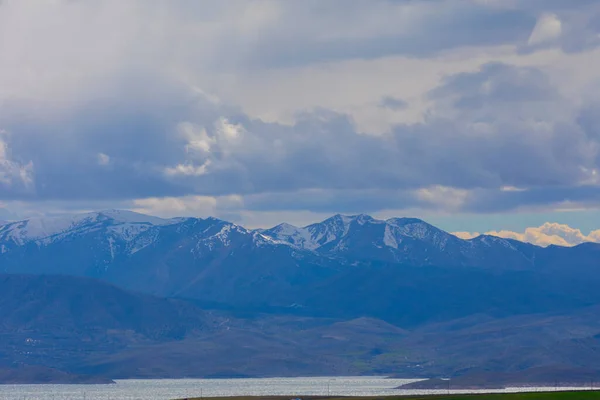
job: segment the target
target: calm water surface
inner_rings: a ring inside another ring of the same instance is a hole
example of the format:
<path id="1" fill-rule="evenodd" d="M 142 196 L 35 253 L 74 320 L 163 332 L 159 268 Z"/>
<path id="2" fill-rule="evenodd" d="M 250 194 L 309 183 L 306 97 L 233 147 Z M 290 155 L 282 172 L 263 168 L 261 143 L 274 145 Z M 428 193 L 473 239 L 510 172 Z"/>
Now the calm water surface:
<path id="1" fill-rule="evenodd" d="M 165 400 L 189 397 L 218 397 L 242 395 L 286 395 L 292 396 L 321 395 L 348 395 L 355 396 L 446 393 L 445 391 L 395 390 L 395 387 L 416 380 L 396 379 L 386 379 L 378 377 L 345 377 L 325 378 L 279 378 L 257 379 L 165 380 L 122 380 L 113 385 L 0 385 L 0 400 L 107 400 Z M 536 388 L 532 390 L 549 390 L 546 388 Z M 517 391 L 520 389 L 508 389 L 507 391 Z"/>

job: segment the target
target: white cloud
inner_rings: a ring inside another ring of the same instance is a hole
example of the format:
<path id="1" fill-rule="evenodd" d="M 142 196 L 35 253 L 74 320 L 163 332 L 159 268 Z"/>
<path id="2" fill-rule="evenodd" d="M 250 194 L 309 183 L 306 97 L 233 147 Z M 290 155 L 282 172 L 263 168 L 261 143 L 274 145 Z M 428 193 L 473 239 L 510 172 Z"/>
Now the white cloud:
<path id="1" fill-rule="evenodd" d="M 111 158 L 106 154 L 102 153 L 98 153 L 97 156 L 97 160 L 98 164 L 102 166 L 106 166 L 110 164 Z"/>
<path id="2" fill-rule="evenodd" d="M 10 153 L 10 149 L 6 137 L 8 137 L 8 132 L 0 130 L 0 189 L 2 186 L 9 187 L 18 191 L 30 190 L 34 182 L 34 177 L 33 164 L 30 160 L 28 163 L 22 163 L 12 159 Z"/>
<path id="3" fill-rule="evenodd" d="M 503 192 L 519 192 L 526 191 L 526 189 L 514 187 L 515 186 L 503 186 L 499 189 Z"/>
<path id="4" fill-rule="evenodd" d="M 201 196 L 167 197 L 138 199 L 134 200 L 132 210 L 137 212 L 164 217 L 196 216 L 201 217 L 217 216 L 222 212 L 226 212 L 231 209 L 237 210 L 243 207 L 243 201 L 241 197 L 232 195 L 219 197 Z"/>
<path id="5" fill-rule="evenodd" d="M 227 160 L 234 152 L 242 150 L 236 147 L 241 137 L 245 132 L 244 127 L 240 124 L 231 123 L 226 117 L 220 117 L 215 122 L 209 131 L 204 127 L 198 125 L 188 121 L 180 123 L 178 126 L 179 135 L 185 142 L 184 146 L 186 157 L 186 162 L 178 164 L 174 167 L 167 167 L 163 170 L 167 176 L 200 176 L 208 174 L 212 165 L 220 165 L 227 164 Z"/>
<path id="6" fill-rule="evenodd" d="M 169 167 L 165 168 L 165 173 L 170 176 L 200 176 L 208 174 L 208 169 L 212 161 L 208 160 L 203 163 L 203 164 L 198 166 L 191 164 L 179 164 L 174 167 Z"/>
<path id="7" fill-rule="evenodd" d="M 215 138 L 209 136 L 205 128 L 196 125 L 190 122 L 181 122 L 178 127 L 180 134 L 186 141 L 185 148 L 185 152 L 192 155 L 196 153 L 203 155 L 210 152 L 212 147 L 216 144 Z"/>
<path id="8" fill-rule="evenodd" d="M 6 160 L 8 157 L 8 147 L 6 143 L 2 139 L 0 135 L 0 160 Z"/>
<path id="9" fill-rule="evenodd" d="M 481 235 L 479 232 L 470 232 L 462 231 L 458 231 L 456 232 L 452 232 L 452 234 L 462 239 L 469 240 L 467 239 L 472 239 Z"/>
<path id="10" fill-rule="evenodd" d="M 531 34 L 528 40 L 528 45 L 537 45 L 550 42 L 560 37 L 562 32 L 562 23 L 556 14 L 544 14 L 539 17 L 536 25 Z"/>
<path id="11" fill-rule="evenodd" d="M 215 124 L 216 136 L 220 141 L 232 142 L 238 139 L 245 131 L 244 127 L 240 124 L 234 124 L 227 120 L 227 118 L 219 118 Z"/>
<path id="12" fill-rule="evenodd" d="M 416 197 L 425 202 L 433 205 L 440 209 L 447 211 L 459 209 L 464 203 L 468 195 L 468 191 L 439 185 L 437 185 L 430 187 L 416 190 Z"/>
<path id="13" fill-rule="evenodd" d="M 538 227 L 531 227 L 526 229 L 525 232 L 515 232 L 506 230 L 485 232 L 489 235 L 518 240 L 519 241 L 526 242 L 545 247 L 550 245 L 567 246 L 575 246 L 587 242 L 593 242 L 600 243 L 600 230 L 593 231 L 586 235 L 582 233 L 579 229 L 573 228 L 565 224 L 553 223 L 548 222 Z M 470 239 L 481 235 L 477 232 L 453 232 L 455 236 L 465 239 Z"/>

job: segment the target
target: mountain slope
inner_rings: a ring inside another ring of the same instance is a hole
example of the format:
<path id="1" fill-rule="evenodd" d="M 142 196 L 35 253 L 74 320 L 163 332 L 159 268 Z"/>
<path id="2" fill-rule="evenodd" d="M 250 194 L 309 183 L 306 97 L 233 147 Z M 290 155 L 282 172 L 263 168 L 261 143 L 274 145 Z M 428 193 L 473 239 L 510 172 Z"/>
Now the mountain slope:
<path id="1" fill-rule="evenodd" d="M 404 377 L 448 376 L 473 370 L 518 371 L 525 368 L 561 365 L 570 368 L 600 369 L 600 323 L 598 306 L 550 313 L 511 315 L 472 314 L 456 319 L 450 317 L 435 323 L 424 323 L 407 329 L 373 318 L 338 319 L 252 313 L 236 317 L 230 312 L 207 312 L 187 302 L 131 293 L 93 279 L 59 276 L 0 275 L 0 370 L 19 370 L 18 379 L 39 379 L 39 371 L 46 376 L 45 369 L 52 368 L 71 374 L 111 378 L 149 378 L 343 375 L 372 374 L 395 374 Z"/>
<path id="2" fill-rule="evenodd" d="M 100 278 L 126 288 L 163 296 L 198 298 L 214 302 L 227 302 L 236 298 L 247 304 L 257 306 L 269 303 L 274 306 L 285 307 L 294 303 L 290 291 L 304 282 L 330 275 L 336 271 L 334 264 L 310 252 L 295 248 L 239 226 L 213 218 L 202 219 L 194 218 L 162 221 L 158 224 L 124 221 L 109 216 L 103 212 L 75 218 L 76 223 L 60 223 L 71 228 L 58 230 L 45 237 L 24 234 L 30 221 L 13 224 L 0 228 L 0 265 L 4 273 L 62 274 Z"/>
<path id="3" fill-rule="evenodd" d="M 483 312 L 498 316 L 572 309 L 600 302 L 597 286 L 600 282 L 597 270 L 600 245 L 586 244 L 571 248 L 550 247 L 544 248 L 487 235 L 464 241 L 417 219 L 397 218 L 381 221 L 365 215 L 351 216 L 336 215 L 320 223 L 301 228 L 285 225 L 266 230 L 252 230 L 218 219 L 183 218 L 167 220 L 126 212 L 111 211 L 81 215 L 55 221 L 23 221 L 0 226 L 0 269 L 5 273 L 61 274 L 99 278 L 125 288 L 161 296 L 190 298 L 212 307 L 259 312 L 282 312 L 312 316 L 344 318 L 372 317 L 407 326 Z"/>
<path id="4" fill-rule="evenodd" d="M 209 314 L 188 303 L 177 300 L 162 299 L 146 295 L 127 292 L 109 284 L 92 279 L 62 276 L 0 275 L 0 327 L 4 333 L 11 332 L 26 332 L 32 341 L 48 337 L 73 337 L 93 333 L 99 337 L 113 336 L 136 337 L 140 340 L 168 340 L 179 339 L 195 332 L 211 328 L 211 318 Z"/>

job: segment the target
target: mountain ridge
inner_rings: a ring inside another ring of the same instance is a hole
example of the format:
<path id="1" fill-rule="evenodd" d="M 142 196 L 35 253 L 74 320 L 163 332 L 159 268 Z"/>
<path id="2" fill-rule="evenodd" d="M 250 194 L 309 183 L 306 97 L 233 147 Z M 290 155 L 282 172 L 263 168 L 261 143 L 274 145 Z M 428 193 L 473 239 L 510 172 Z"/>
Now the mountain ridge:
<path id="1" fill-rule="evenodd" d="M 63 232 L 77 228 L 91 222 L 113 221 L 119 224 L 132 224 L 142 226 L 161 226 L 180 223 L 186 220 L 206 220 L 219 221 L 243 228 L 249 232 L 257 232 L 268 237 L 296 247 L 313 250 L 329 243 L 328 239 L 320 243 L 295 243 L 290 236 L 297 235 L 306 239 L 313 235 L 317 236 L 315 242 L 326 238 L 322 231 L 320 236 L 318 229 L 323 230 L 324 225 L 333 225 L 337 223 L 344 231 L 341 235 L 326 228 L 324 233 L 339 237 L 345 235 L 350 224 L 355 222 L 362 226 L 367 222 L 401 228 L 406 236 L 410 231 L 410 227 L 417 227 L 424 231 L 430 230 L 441 234 L 448 235 L 466 242 L 481 241 L 485 239 L 498 240 L 508 244 L 517 243 L 538 247 L 542 246 L 487 234 L 480 234 L 474 238 L 462 239 L 452 233 L 445 231 L 434 226 L 421 219 L 413 217 L 394 217 L 386 219 L 377 219 L 366 214 L 336 214 L 322 221 L 303 226 L 297 226 L 284 222 L 270 228 L 263 228 L 251 229 L 214 217 L 201 218 L 197 217 L 183 217 L 163 218 L 127 210 L 113 209 L 106 209 L 100 211 L 48 216 L 50 217 L 35 217 L 18 220 L 0 221 L 0 226 L 9 225 L 14 228 L 19 227 L 23 234 L 20 241 L 32 241 L 50 238 Z M 385 243 L 390 247 L 397 247 L 395 243 Z M 32 232 L 27 233 L 26 226 L 31 228 Z M 0 238 L 6 241 L 6 232 Z M 418 232 L 413 229 L 414 236 L 418 236 Z M 584 242 L 583 244 L 595 242 Z"/>
<path id="2" fill-rule="evenodd" d="M 161 219 L 128 212 L 107 211 L 34 225 L 60 229 L 42 231 L 50 236 L 26 236 L 31 232 L 23 221 L 0 226 L 0 272 L 13 273 L 74 275 L 104 280 L 122 288 L 164 297 L 186 298 L 218 307 L 265 312 L 285 312 L 312 316 L 352 318 L 365 316 L 402 324 L 412 325 L 438 319 L 459 317 L 469 313 L 493 310 L 498 313 L 546 312 L 552 307 L 575 307 L 596 301 L 599 296 L 592 287 L 600 280 L 595 272 L 600 252 L 600 245 L 592 244 L 572 248 L 554 247 L 545 248 L 487 235 L 466 241 L 415 218 L 394 218 L 384 221 L 362 214 L 354 216 L 335 215 L 321 222 L 301 228 L 283 224 L 271 229 L 252 230 L 215 218 L 185 218 Z M 577 292 L 578 285 L 586 289 Z M 451 295 L 452 301 L 442 299 Z"/>
<path id="3" fill-rule="evenodd" d="M 67 230 L 72 229 L 85 222 L 99 222 L 107 220 L 112 220 L 118 223 L 131 223 L 143 225 L 153 225 L 157 226 L 175 224 L 189 219 L 198 220 L 207 220 L 220 221 L 234 225 L 239 226 L 228 221 L 213 217 L 200 218 L 196 217 L 183 217 L 163 218 L 126 210 L 112 209 L 108 209 L 100 211 L 59 215 L 44 217 L 35 217 L 10 221 L 1 221 L 3 224 L 22 228 L 28 225 L 34 225 L 35 232 L 25 238 L 29 240 L 36 240 L 55 235 Z M 336 214 L 324 220 L 300 227 L 284 222 L 270 228 L 251 229 L 245 228 L 244 229 L 261 233 L 267 233 L 279 227 L 285 227 L 289 229 L 302 230 L 316 229 L 323 224 L 329 224 L 338 223 L 345 226 L 353 222 L 363 225 L 366 221 L 381 224 L 387 223 L 398 227 L 410 224 L 420 224 L 455 237 L 455 235 L 440 229 L 420 219 L 411 217 L 395 217 L 384 220 L 377 219 L 365 214 L 350 215 Z M 488 236 L 484 234 L 478 236 Z M 473 239 L 465 239 L 469 241 Z"/>

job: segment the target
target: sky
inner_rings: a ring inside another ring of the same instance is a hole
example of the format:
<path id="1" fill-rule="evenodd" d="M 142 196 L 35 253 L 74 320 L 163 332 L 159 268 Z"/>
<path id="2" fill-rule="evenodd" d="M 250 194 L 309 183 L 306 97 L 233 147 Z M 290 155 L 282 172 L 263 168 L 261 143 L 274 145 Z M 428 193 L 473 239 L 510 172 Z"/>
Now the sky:
<path id="1" fill-rule="evenodd" d="M 466 237 L 483 231 L 540 242 L 595 240 L 600 224 L 600 4 L 595 0 L 142 0 L 93 2 L 81 0 L 1 0 L 0 5 L 0 219 L 114 208 L 128 209 L 160 216 L 214 216 L 252 227 L 271 226 L 283 221 L 303 226 L 336 213 L 418 217 Z"/>

